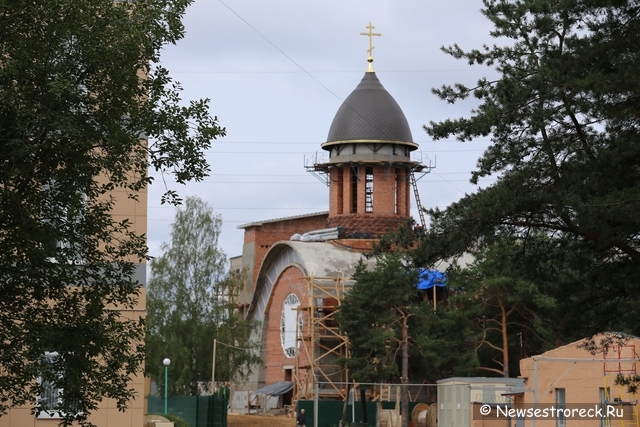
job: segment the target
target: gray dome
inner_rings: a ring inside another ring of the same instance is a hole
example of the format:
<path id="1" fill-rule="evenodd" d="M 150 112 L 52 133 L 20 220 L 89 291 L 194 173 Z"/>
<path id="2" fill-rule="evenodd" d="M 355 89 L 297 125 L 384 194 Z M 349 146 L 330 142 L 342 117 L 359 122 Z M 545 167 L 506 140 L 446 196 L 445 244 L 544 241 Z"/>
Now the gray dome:
<path id="1" fill-rule="evenodd" d="M 355 89 L 346 99 L 336 113 L 329 131 L 327 142 L 362 140 L 406 142 L 413 142 L 409 125 L 406 118 L 399 105 L 381 84 L 374 72 L 366 72 L 361 81 Z"/>

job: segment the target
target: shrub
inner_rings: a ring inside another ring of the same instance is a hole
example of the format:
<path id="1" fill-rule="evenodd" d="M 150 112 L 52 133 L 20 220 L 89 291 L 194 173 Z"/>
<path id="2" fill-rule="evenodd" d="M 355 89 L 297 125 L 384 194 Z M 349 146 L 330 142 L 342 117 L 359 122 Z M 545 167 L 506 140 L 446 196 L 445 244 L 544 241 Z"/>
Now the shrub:
<path id="1" fill-rule="evenodd" d="M 174 427 L 190 427 L 189 425 L 184 419 L 172 414 L 168 414 L 166 415 L 162 415 L 170 421 L 174 423 Z"/>

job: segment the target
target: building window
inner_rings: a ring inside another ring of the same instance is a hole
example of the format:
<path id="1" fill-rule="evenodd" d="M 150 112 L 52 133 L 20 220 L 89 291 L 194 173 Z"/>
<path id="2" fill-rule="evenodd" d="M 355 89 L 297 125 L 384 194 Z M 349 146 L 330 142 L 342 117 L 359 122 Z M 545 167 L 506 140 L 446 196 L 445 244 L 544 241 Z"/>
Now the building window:
<path id="1" fill-rule="evenodd" d="M 41 406 L 44 410 L 37 414 L 37 418 L 42 419 L 57 419 L 61 418 L 61 414 L 57 411 L 60 399 L 60 388 L 59 390 L 53 381 L 41 380 L 41 382 L 43 389 L 38 399 Z"/>
<path id="2" fill-rule="evenodd" d="M 373 212 L 373 167 L 366 167 L 365 170 L 365 212 L 369 213 Z"/>
<path id="3" fill-rule="evenodd" d="M 357 213 L 358 189 L 358 171 L 359 171 L 358 167 L 351 167 L 351 202 L 350 213 Z"/>
<path id="4" fill-rule="evenodd" d="M 556 406 L 557 409 L 566 409 L 566 403 L 565 388 L 555 388 Z M 556 419 L 556 427 L 566 427 L 566 418 L 563 413 L 561 414 L 559 413 Z"/>
<path id="5" fill-rule="evenodd" d="M 394 213 L 397 214 L 399 213 L 399 197 L 400 181 L 399 183 L 400 177 L 400 173 L 398 168 L 395 169 L 394 191 Z"/>
<path id="6" fill-rule="evenodd" d="M 336 170 L 336 199 L 337 204 L 336 208 L 337 210 L 337 214 L 343 214 L 343 210 L 344 202 L 343 198 L 344 196 L 344 187 L 343 189 L 344 181 L 343 183 L 344 177 L 344 169 L 341 167 Z"/>
<path id="7" fill-rule="evenodd" d="M 601 406 L 603 410 L 603 414 L 606 414 L 606 406 L 611 402 L 610 393 L 610 387 L 600 388 L 599 390 L 600 400 Z M 611 427 L 611 422 L 610 417 L 603 415 L 600 420 L 600 427 Z"/>
<path id="8" fill-rule="evenodd" d="M 288 358 L 292 358 L 296 355 L 299 345 L 298 338 L 301 334 L 303 329 L 303 321 L 302 314 L 298 309 L 300 305 L 300 300 L 295 294 L 291 293 L 284 300 L 281 316 L 281 342 L 284 353 Z"/>
<path id="9" fill-rule="evenodd" d="M 43 186 L 44 196 L 51 202 L 46 211 L 42 213 L 42 220 L 50 228 L 49 232 L 58 236 L 44 242 L 48 261 L 53 263 L 64 262 L 79 265 L 84 263 L 83 248 L 81 240 L 83 233 L 82 229 L 87 209 L 87 197 L 85 192 L 79 190 L 74 196 L 65 199 L 67 204 L 64 208 L 56 207 L 56 203 L 61 197 L 62 190 L 60 184 L 53 180 Z M 68 238 L 60 238 L 61 235 L 68 236 Z"/>
<path id="10" fill-rule="evenodd" d="M 42 374 L 37 381 L 41 387 L 40 393 L 37 399 L 37 408 L 41 411 L 37 413 L 37 419 L 61 419 L 65 413 L 61 411 L 62 399 L 64 394 L 64 390 L 58 387 L 57 380 L 64 378 L 65 370 L 59 366 L 60 356 L 58 352 L 45 352 L 42 362 Z M 75 410 L 74 413 L 80 415 L 79 411 Z M 78 407 L 75 405 L 69 405 L 72 407 Z"/>

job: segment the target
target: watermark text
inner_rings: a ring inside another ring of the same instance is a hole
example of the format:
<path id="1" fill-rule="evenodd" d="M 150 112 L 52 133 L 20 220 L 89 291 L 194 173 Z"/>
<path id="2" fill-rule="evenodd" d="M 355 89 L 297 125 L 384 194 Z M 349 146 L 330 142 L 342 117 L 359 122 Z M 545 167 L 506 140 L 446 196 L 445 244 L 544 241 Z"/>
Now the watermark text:
<path id="1" fill-rule="evenodd" d="M 581 404 L 549 405 L 539 404 L 535 405 L 529 404 L 483 404 L 474 406 L 473 413 L 474 419 L 480 419 L 489 417 L 498 418 L 529 419 L 598 419 L 623 420 L 633 420 L 633 408 L 631 405 L 617 404 Z"/>

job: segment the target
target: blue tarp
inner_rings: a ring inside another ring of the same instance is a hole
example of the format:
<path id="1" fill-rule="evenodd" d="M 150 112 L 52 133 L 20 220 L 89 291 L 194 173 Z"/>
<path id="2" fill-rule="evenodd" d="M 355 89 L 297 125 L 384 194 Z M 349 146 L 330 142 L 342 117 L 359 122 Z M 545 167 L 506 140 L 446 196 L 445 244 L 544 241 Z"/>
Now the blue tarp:
<path id="1" fill-rule="evenodd" d="M 418 276 L 417 288 L 421 290 L 425 290 L 433 288 L 434 286 L 441 287 L 446 287 L 447 277 L 446 273 L 440 272 L 436 270 L 423 269 L 425 270 L 421 270 Z"/>

